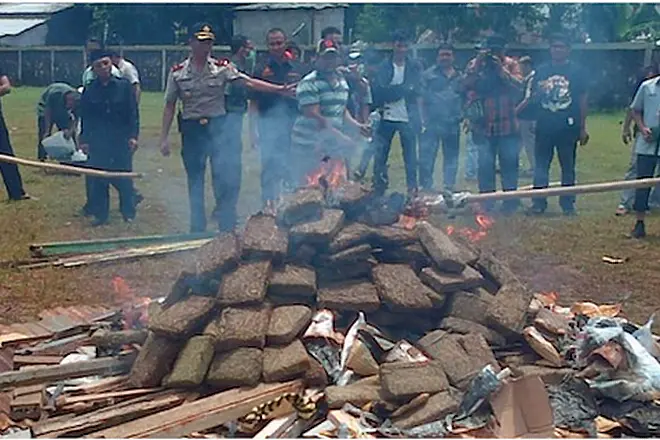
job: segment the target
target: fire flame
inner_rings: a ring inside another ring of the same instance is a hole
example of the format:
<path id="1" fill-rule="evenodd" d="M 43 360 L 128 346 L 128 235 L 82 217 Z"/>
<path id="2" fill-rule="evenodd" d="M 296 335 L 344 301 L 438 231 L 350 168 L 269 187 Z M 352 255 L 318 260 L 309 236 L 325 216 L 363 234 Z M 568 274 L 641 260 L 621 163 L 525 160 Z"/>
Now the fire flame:
<path id="1" fill-rule="evenodd" d="M 148 322 L 148 307 L 151 303 L 151 299 L 147 297 L 140 297 L 136 296 L 126 281 L 126 280 L 119 276 L 114 276 L 111 282 L 115 295 L 116 302 L 121 303 L 122 313 L 124 317 L 123 328 L 130 329 L 139 325 L 144 327 Z"/>
<path id="2" fill-rule="evenodd" d="M 475 243 L 483 239 L 487 236 L 489 230 L 494 224 L 494 219 L 483 214 L 476 214 L 474 219 L 479 229 L 475 229 L 468 227 L 457 228 L 452 225 L 446 227 L 446 234 L 451 235 L 457 233 L 471 242 Z"/>
<path id="3" fill-rule="evenodd" d="M 348 180 L 347 175 L 348 173 L 344 161 L 340 159 L 335 159 L 325 158 L 321 161 L 321 165 L 306 176 L 307 184 L 309 186 L 326 185 L 330 188 L 337 188 Z"/>

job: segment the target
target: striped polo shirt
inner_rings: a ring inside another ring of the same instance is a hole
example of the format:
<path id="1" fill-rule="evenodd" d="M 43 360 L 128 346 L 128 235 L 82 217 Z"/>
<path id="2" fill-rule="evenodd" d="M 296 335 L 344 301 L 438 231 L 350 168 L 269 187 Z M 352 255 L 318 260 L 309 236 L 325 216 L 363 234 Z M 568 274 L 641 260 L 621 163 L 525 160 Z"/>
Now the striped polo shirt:
<path id="1" fill-rule="evenodd" d="M 337 83 L 333 86 L 315 70 L 302 79 L 297 86 L 296 92 L 299 108 L 310 105 L 320 104 L 320 112 L 323 117 L 329 120 L 333 127 L 342 130 L 349 93 L 348 84 L 343 75 L 339 74 Z M 296 146 L 310 149 L 320 143 L 331 141 L 335 137 L 329 132 L 321 132 L 318 121 L 299 114 L 295 122 L 292 133 L 292 144 Z"/>

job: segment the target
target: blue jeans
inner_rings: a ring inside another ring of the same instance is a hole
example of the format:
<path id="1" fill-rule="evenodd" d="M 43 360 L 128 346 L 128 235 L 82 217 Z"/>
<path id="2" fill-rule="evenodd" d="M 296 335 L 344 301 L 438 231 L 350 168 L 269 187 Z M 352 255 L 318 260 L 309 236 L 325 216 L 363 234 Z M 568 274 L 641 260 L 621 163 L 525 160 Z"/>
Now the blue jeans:
<path id="1" fill-rule="evenodd" d="M 282 191 L 283 184 L 291 182 L 288 162 L 291 146 L 291 135 L 294 119 L 282 110 L 276 109 L 265 114 L 260 114 L 257 121 L 259 138 L 258 145 L 261 156 L 261 188 L 262 202 L 274 201 L 278 199 Z"/>
<path id="2" fill-rule="evenodd" d="M 468 180 L 477 178 L 478 168 L 478 147 L 473 140 L 473 136 L 471 131 L 469 131 L 466 136 L 466 151 L 465 174 L 465 179 Z"/>
<path id="3" fill-rule="evenodd" d="M 417 189 L 417 136 L 410 123 L 406 122 L 396 122 L 383 120 L 379 125 L 376 135 L 377 146 L 374 163 L 374 188 L 376 193 L 381 195 L 384 194 L 389 184 L 388 169 L 388 161 L 391 148 L 391 144 L 395 133 L 398 132 L 402 146 L 407 188 L 409 192 Z"/>
<path id="4" fill-rule="evenodd" d="M 519 159 L 519 146 L 520 140 L 518 135 L 509 135 L 511 136 L 489 137 L 485 137 L 475 138 L 478 150 L 478 185 L 480 193 L 490 193 L 496 191 L 496 161 L 499 160 L 502 191 L 512 191 L 517 189 L 518 183 Z M 516 199 L 504 201 L 502 207 L 504 211 L 515 210 L 520 205 L 520 201 Z M 493 210 L 495 202 L 485 202 L 483 205 L 486 210 Z"/>
<path id="5" fill-rule="evenodd" d="M 444 190 L 453 191 L 456 181 L 458 167 L 459 151 L 459 128 L 457 125 L 454 130 L 442 132 L 436 129 L 430 129 L 421 135 L 420 140 L 419 163 L 419 179 L 421 188 L 428 190 L 432 190 L 434 185 L 434 170 L 440 142 L 442 142 L 443 166 L 443 182 Z"/>
<path id="6" fill-rule="evenodd" d="M 574 129 L 568 130 L 561 130 L 554 132 L 539 131 L 537 127 L 535 149 L 535 165 L 533 183 L 535 189 L 547 188 L 549 184 L 549 172 L 556 148 L 561 170 L 561 186 L 574 186 L 576 179 L 576 154 L 579 131 Z M 564 212 L 573 211 L 576 199 L 574 195 L 559 196 L 559 204 Z M 543 212 L 547 207 L 547 198 L 533 198 L 533 207 Z"/>

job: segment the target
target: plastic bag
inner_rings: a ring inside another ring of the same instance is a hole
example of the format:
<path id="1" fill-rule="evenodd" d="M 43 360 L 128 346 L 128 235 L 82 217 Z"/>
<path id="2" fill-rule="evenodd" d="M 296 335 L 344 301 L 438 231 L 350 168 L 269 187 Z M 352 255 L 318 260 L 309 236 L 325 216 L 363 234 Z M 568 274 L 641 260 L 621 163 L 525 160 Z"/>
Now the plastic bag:
<path id="1" fill-rule="evenodd" d="M 660 360 L 660 348 L 655 340 L 651 330 L 655 317 L 655 313 L 651 315 L 651 316 L 646 324 L 634 332 L 633 335 L 640 343 L 656 360 Z"/>

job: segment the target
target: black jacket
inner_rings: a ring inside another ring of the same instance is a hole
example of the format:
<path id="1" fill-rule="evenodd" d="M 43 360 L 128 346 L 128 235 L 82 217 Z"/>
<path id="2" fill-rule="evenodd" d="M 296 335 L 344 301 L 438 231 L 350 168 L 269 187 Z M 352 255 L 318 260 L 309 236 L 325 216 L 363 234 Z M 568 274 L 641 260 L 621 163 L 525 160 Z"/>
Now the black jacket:
<path id="1" fill-rule="evenodd" d="M 406 60 L 403 84 L 397 85 L 390 85 L 394 74 L 394 69 L 392 57 L 390 57 L 381 63 L 372 82 L 372 91 L 374 106 L 381 109 L 385 104 L 398 101 L 403 98 L 405 99 L 408 116 L 411 123 L 416 130 L 421 129 L 421 122 L 417 100 L 421 95 L 421 81 L 423 68 L 419 62 L 408 57 Z"/>

